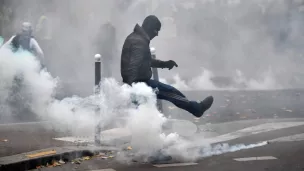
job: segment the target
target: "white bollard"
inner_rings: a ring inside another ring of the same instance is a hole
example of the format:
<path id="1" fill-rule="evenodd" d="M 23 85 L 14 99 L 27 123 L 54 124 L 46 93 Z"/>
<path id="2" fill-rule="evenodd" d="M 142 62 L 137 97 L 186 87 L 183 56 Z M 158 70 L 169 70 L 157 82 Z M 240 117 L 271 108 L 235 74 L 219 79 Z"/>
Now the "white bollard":
<path id="1" fill-rule="evenodd" d="M 95 85 L 94 92 L 96 96 L 100 93 L 100 89 L 101 73 L 101 55 L 99 54 L 95 54 L 94 59 L 95 57 Z M 101 138 L 100 134 L 101 134 L 100 115 L 100 109 L 98 105 L 95 111 L 95 117 L 97 117 L 97 120 L 95 130 L 95 144 L 97 145 L 101 145 Z"/>
<path id="2" fill-rule="evenodd" d="M 159 77 L 157 68 L 152 68 L 153 78 L 154 80 L 159 81 Z M 156 49 L 153 47 L 150 48 L 151 55 L 153 59 L 156 59 Z M 161 100 L 157 100 L 157 104 L 159 111 L 163 112 L 162 104 Z"/>

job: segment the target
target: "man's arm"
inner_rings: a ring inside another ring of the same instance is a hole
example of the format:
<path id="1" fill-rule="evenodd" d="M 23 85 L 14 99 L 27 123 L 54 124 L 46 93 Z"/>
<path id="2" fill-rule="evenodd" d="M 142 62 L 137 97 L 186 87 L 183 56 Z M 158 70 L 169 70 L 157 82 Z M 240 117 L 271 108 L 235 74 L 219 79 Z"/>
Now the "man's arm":
<path id="1" fill-rule="evenodd" d="M 39 58 L 42 66 L 43 64 L 44 66 L 44 61 L 45 63 L 44 58 L 44 54 L 37 41 L 33 38 L 32 37 L 30 44 L 31 42 L 31 47 L 32 47 L 36 54 Z"/>
<path id="2" fill-rule="evenodd" d="M 163 68 L 161 69 L 166 68 L 168 68 L 170 71 L 175 65 L 175 67 L 179 67 L 178 66 L 175 61 L 171 60 L 167 61 L 163 61 L 155 59 L 152 59 L 151 66 L 153 68 Z"/>
<path id="3" fill-rule="evenodd" d="M 7 42 L 2 45 L 2 47 L 10 48 L 13 38 L 14 40 L 15 35 L 11 37 Z"/>
<path id="4" fill-rule="evenodd" d="M 165 61 L 163 61 L 155 59 L 152 58 L 151 65 L 152 68 L 166 68 Z"/>

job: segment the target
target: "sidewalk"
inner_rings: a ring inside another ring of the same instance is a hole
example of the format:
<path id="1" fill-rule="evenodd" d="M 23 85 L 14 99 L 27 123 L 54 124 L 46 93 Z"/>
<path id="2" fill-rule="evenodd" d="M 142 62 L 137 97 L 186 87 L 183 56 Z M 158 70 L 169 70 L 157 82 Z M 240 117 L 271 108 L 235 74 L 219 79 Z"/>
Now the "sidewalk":
<path id="1" fill-rule="evenodd" d="M 37 123 L 12 124 L 4 124 L 0 125 L 0 157 L 8 156 L 12 155 L 46 148 L 64 146 L 69 144 L 59 141 L 53 140 L 54 137 L 63 136 L 63 134 L 55 131 L 51 129 L 45 129 L 45 122 Z"/>
<path id="2" fill-rule="evenodd" d="M 65 141 L 58 141 L 53 138 L 64 137 L 69 136 L 69 135 L 58 132 L 50 128 L 51 124 L 47 122 L 33 122 L 31 123 L 9 124 L 0 124 L 0 170 L 26 170 L 35 168 L 40 165 L 45 165 L 52 162 L 54 160 L 61 160 L 70 161 L 76 158 L 87 156 L 92 156 L 101 152 L 105 153 L 111 151 L 116 151 L 116 148 L 108 146 L 104 146 L 96 147 L 92 144 L 88 145 L 87 143 L 77 143 Z"/>

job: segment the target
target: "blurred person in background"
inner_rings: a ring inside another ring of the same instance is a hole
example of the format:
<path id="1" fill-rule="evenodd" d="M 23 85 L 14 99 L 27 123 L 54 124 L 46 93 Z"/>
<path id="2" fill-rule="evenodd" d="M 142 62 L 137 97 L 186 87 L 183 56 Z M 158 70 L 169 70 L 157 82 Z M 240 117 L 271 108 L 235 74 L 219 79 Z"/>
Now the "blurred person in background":
<path id="1" fill-rule="evenodd" d="M 24 72 L 17 71 L 16 75 L 14 77 L 13 82 L 8 100 L 8 103 L 11 107 L 12 112 L 16 117 L 25 119 L 28 117 L 34 117 L 33 112 L 30 105 L 32 100 L 31 96 L 28 95 L 27 86 L 24 82 Z M 44 54 L 38 43 L 35 39 L 32 34 L 33 29 L 31 23 L 27 22 L 23 22 L 20 32 L 12 36 L 1 48 L 6 48 L 11 49 L 14 53 L 20 50 L 24 50 L 29 52 L 36 56 L 40 62 L 41 68 L 39 69 L 44 69 Z"/>
<path id="2" fill-rule="evenodd" d="M 38 43 L 32 34 L 33 31 L 31 23 L 27 22 L 23 22 L 22 24 L 21 31 L 15 35 L 12 36 L 3 46 L 3 47 L 7 47 L 12 49 L 13 52 L 15 52 L 19 50 L 20 49 L 28 51 L 31 53 L 32 53 L 39 59 L 41 66 L 41 68 L 44 68 L 44 54 Z"/>

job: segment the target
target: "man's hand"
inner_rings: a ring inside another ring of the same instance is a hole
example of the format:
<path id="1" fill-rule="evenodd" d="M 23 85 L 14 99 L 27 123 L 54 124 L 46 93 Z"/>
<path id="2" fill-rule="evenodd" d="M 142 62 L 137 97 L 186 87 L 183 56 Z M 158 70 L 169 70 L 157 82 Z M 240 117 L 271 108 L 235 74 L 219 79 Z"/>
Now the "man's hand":
<path id="1" fill-rule="evenodd" d="M 170 71 L 175 65 L 175 67 L 179 67 L 178 66 L 175 61 L 171 60 L 165 62 L 165 67 L 169 69 Z"/>

